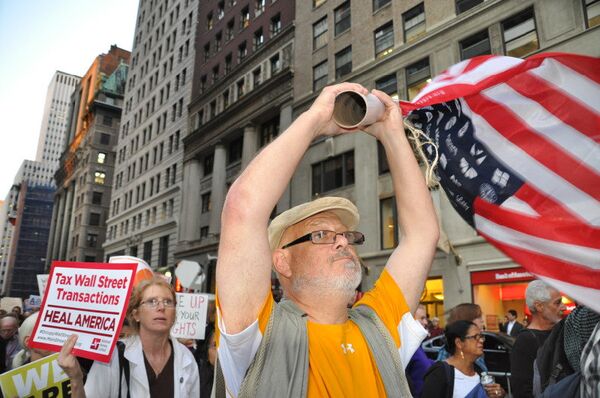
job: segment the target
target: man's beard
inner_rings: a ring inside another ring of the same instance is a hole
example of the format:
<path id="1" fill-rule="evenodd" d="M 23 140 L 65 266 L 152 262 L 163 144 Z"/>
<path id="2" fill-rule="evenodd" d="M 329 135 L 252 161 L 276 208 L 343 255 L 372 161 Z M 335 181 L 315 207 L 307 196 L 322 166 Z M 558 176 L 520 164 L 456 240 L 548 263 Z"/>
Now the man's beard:
<path id="1" fill-rule="evenodd" d="M 292 289 L 296 291 L 300 291 L 306 288 L 310 288 L 318 290 L 322 292 L 337 291 L 341 293 L 354 294 L 362 279 L 362 268 L 358 259 L 348 251 L 344 250 L 329 258 L 326 266 L 333 267 L 333 262 L 341 258 L 345 259 L 344 266 L 344 272 L 340 275 L 328 275 L 312 276 L 300 275 L 295 278 L 292 283 Z M 349 256 L 352 258 L 347 258 Z"/>

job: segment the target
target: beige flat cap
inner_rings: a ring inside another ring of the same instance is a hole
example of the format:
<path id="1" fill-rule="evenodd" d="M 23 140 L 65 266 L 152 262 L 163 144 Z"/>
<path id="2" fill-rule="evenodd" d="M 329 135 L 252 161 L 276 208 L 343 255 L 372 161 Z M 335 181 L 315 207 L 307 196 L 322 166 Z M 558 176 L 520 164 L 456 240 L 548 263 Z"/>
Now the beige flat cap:
<path id="1" fill-rule="evenodd" d="M 323 197 L 294 207 L 285 211 L 272 220 L 268 228 L 269 245 L 272 251 L 281 246 L 281 239 L 283 234 L 287 228 L 313 215 L 326 211 L 330 211 L 337 215 L 342 223 L 350 230 L 355 230 L 359 223 L 360 218 L 356 207 L 352 202 L 347 199 L 339 197 Z"/>

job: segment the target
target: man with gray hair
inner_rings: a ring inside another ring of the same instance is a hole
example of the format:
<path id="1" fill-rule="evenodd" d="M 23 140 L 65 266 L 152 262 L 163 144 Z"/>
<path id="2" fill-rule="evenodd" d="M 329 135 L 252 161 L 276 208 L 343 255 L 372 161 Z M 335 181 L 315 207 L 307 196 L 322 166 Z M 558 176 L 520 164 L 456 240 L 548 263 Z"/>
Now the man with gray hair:
<path id="1" fill-rule="evenodd" d="M 522 330 L 518 335 L 511 353 L 511 382 L 514 398 L 533 397 L 533 364 L 536 357 L 538 348 L 542 346 L 554 325 L 560 321 L 565 307 L 562 302 L 562 297 L 559 291 L 540 280 L 531 281 L 526 290 L 526 304 L 531 313 L 531 321 L 527 328 Z"/>
<path id="2" fill-rule="evenodd" d="M 22 347 L 17 332 L 19 327 L 19 323 L 16 317 L 12 314 L 9 314 L 0 319 L 0 337 L 5 343 L 5 358 L 6 370 L 12 369 L 12 364 L 14 356 L 20 351 Z"/>

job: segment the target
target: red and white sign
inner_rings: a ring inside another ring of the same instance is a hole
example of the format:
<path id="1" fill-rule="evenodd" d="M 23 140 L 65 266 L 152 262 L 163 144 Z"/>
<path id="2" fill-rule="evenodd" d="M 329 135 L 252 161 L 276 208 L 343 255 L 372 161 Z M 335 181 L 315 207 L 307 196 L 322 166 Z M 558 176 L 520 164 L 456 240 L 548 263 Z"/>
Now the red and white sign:
<path id="1" fill-rule="evenodd" d="M 486 284 L 509 283 L 515 282 L 530 281 L 534 279 L 534 275 L 521 266 L 516 268 L 500 269 L 495 270 L 471 272 L 471 282 L 473 285 L 480 284 Z"/>
<path id="2" fill-rule="evenodd" d="M 59 351 L 69 335 L 78 334 L 78 341 L 73 351 L 74 355 L 104 362 L 109 362 L 121 329 L 131 292 L 137 264 L 82 263 L 53 261 L 41 309 L 30 342 L 30 347 L 55 351 Z"/>

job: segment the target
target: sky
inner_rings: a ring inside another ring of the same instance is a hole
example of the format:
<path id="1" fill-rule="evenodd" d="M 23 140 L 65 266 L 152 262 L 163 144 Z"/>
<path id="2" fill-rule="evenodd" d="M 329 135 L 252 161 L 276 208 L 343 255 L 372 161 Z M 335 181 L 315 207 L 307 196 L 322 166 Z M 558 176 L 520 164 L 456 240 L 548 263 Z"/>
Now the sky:
<path id="1" fill-rule="evenodd" d="M 131 52 L 139 0 L 0 0 L 0 200 L 4 199 L 12 184 L 15 175 L 24 159 L 35 160 L 47 89 L 56 70 L 79 76 L 84 75 L 97 55 L 108 52 L 112 43 Z"/>

